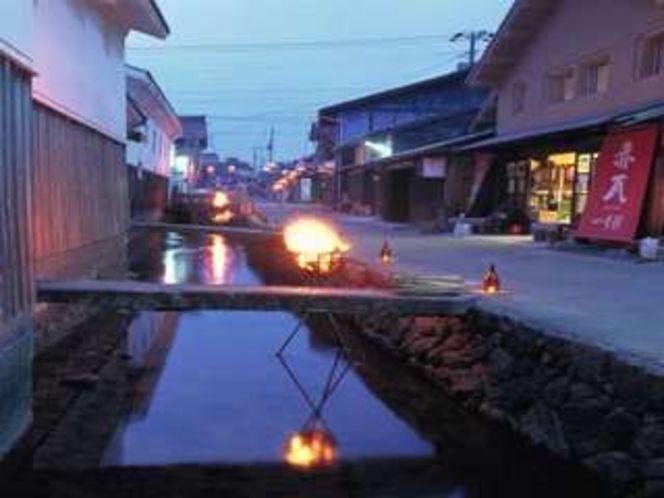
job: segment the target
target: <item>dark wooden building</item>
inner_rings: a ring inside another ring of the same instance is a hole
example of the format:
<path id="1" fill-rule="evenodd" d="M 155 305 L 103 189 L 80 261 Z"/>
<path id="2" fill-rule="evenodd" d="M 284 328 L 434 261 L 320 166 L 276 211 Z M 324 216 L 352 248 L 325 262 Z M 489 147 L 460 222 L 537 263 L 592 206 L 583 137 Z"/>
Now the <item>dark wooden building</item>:
<path id="1" fill-rule="evenodd" d="M 336 206 L 340 209 L 359 214 L 380 216 L 389 221 L 423 221 L 435 219 L 443 214 L 453 193 L 446 189 L 448 174 L 452 171 L 450 159 L 447 154 L 447 145 L 472 138 L 474 126 L 487 98 L 487 93 L 481 89 L 468 87 L 465 83 L 468 71 L 462 70 L 450 74 L 331 106 L 321 110 L 318 122 L 326 125 L 327 133 L 316 135 L 327 141 L 318 147 L 325 151 L 329 146 L 331 122 L 336 126 L 335 163 L 335 188 Z"/>

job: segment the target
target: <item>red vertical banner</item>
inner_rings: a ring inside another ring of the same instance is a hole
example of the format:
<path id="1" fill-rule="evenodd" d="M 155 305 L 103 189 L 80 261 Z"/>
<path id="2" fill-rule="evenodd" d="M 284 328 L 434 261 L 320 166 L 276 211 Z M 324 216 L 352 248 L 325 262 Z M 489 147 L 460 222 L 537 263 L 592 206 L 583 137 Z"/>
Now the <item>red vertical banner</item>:
<path id="1" fill-rule="evenodd" d="M 582 217 L 580 226 L 576 236 L 582 238 L 620 242 L 632 242 L 636 236 L 647 191 L 648 183 L 658 143 L 659 126 L 653 126 L 632 131 L 613 133 L 606 138 L 598 160 L 587 207 Z"/>

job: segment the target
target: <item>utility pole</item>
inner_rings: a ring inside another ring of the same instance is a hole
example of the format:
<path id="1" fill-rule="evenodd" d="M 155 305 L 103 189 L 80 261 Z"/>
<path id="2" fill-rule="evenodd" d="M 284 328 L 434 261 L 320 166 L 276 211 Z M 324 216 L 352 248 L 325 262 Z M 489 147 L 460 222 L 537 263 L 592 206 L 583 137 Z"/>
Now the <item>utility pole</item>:
<path id="1" fill-rule="evenodd" d="M 252 166 L 254 171 L 257 172 L 263 167 L 259 165 L 259 152 L 262 148 L 263 147 L 258 147 L 254 146 L 253 148 L 252 146 Z"/>
<path id="2" fill-rule="evenodd" d="M 464 41 L 469 43 L 469 57 L 468 62 L 471 67 L 475 65 L 479 51 L 480 43 L 487 43 L 491 41 L 494 35 L 488 31 L 484 30 L 474 30 L 470 31 L 460 32 L 454 35 L 450 40 L 452 42 L 459 42 Z"/>
<path id="3" fill-rule="evenodd" d="M 275 136 L 275 130 L 273 126 L 270 129 L 268 145 L 267 144 L 268 160 L 271 164 L 272 163 L 274 159 Z"/>

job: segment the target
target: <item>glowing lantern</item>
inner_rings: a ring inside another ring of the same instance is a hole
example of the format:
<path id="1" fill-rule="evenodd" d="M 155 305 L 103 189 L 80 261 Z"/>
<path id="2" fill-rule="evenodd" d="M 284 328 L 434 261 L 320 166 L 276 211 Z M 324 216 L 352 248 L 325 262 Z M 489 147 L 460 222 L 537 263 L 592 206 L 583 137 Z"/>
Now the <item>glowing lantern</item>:
<path id="1" fill-rule="evenodd" d="M 227 194 L 222 191 L 217 191 L 214 195 L 212 202 L 213 207 L 219 209 L 224 209 L 230 205 L 230 200 Z"/>
<path id="2" fill-rule="evenodd" d="M 489 268 L 485 274 L 482 283 L 482 292 L 491 295 L 496 294 L 500 292 L 500 279 L 494 264 L 491 264 Z"/>
<path id="3" fill-rule="evenodd" d="M 310 270 L 320 273 L 328 273 L 338 268 L 342 261 L 343 253 L 348 251 L 350 247 L 337 233 L 334 229 L 322 221 L 314 219 L 300 219 L 289 224 L 284 231 L 284 240 L 288 251 L 296 255 L 298 266 L 305 270 Z"/>
<path id="4" fill-rule="evenodd" d="M 380 259 L 381 263 L 385 265 L 389 265 L 394 262 L 394 258 L 393 253 L 388 241 L 386 239 L 383 244 L 380 251 Z"/>
<path id="5" fill-rule="evenodd" d="M 319 467 L 327 467 L 335 464 L 338 460 L 338 448 L 337 443 L 333 435 L 328 432 L 320 430 L 312 430 L 293 434 L 288 438 L 284 452 L 284 459 L 291 466 L 302 469 L 311 469 Z"/>
<path id="6" fill-rule="evenodd" d="M 211 165 L 207 167 L 206 170 L 209 175 L 213 175 L 215 172 L 215 167 Z"/>

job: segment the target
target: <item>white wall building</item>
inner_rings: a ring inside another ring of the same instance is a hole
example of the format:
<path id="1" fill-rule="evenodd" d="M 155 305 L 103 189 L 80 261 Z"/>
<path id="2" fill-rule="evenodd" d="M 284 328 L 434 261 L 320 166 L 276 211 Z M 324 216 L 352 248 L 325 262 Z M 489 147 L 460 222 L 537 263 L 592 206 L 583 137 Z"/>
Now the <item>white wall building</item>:
<path id="1" fill-rule="evenodd" d="M 149 71 L 128 65 L 126 69 L 127 81 L 127 92 L 128 106 L 133 108 L 130 117 L 135 111 L 138 115 L 139 122 L 128 122 L 129 139 L 127 145 L 127 163 L 141 170 L 146 171 L 165 177 L 169 177 L 171 173 L 171 163 L 174 151 L 174 141 L 182 135 L 182 127 L 179 119 L 174 109 Z"/>
<path id="2" fill-rule="evenodd" d="M 34 96 L 36 100 L 90 127 L 123 143 L 126 133 L 126 121 L 124 104 L 125 94 L 125 39 L 130 31 L 135 30 L 164 39 L 168 33 L 168 28 L 152 0 L 136 0 L 120 2 L 111 2 L 104 0 L 83 1 L 79 0 L 34 0 L 34 46 L 37 75 L 34 81 Z M 21 3 L 32 3 L 32 0 L 0 0 L 4 2 Z"/>
<path id="3" fill-rule="evenodd" d="M 0 388 L 0 457 L 14 445 L 28 426 L 31 418 L 31 363 L 33 351 L 48 340 L 39 333 L 41 308 L 34 305 L 33 277 L 63 276 L 71 278 L 100 272 L 109 258 L 122 253 L 117 246 L 129 227 L 129 208 L 127 170 L 125 162 L 126 118 L 125 39 L 132 30 L 160 38 L 167 37 L 169 29 L 154 0 L 0 0 L 0 151 L 0 188 L 3 204 L 0 214 Z M 64 327 L 66 319 L 57 322 Z"/>

